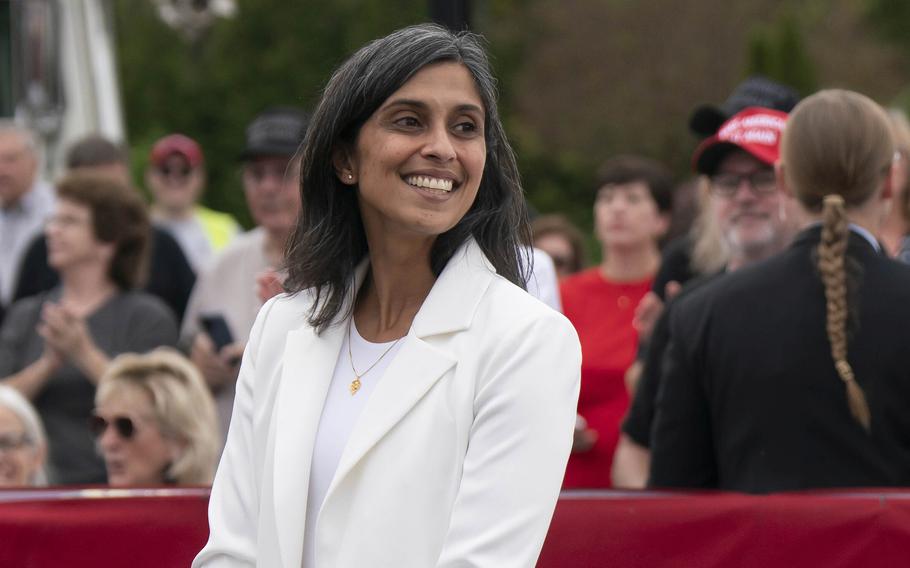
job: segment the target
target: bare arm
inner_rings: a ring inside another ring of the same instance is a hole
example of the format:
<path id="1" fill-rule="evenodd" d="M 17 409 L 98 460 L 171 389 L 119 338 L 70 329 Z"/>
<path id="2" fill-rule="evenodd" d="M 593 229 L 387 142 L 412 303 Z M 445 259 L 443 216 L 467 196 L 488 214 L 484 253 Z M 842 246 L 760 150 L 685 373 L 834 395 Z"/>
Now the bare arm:
<path id="1" fill-rule="evenodd" d="M 19 372 L 4 378 L 0 382 L 16 389 L 24 396 L 30 400 L 34 399 L 43 388 L 46 383 L 55 370 L 59 367 L 59 361 L 54 359 L 53 356 L 45 355 L 40 358 Z"/>
<path id="2" fill-rule="evenodd" d="M 623 433 L 620 437 L 612 465 L 611 478 L 614 487 L 619 488 L 641 489 L 646 486 L 650 468 L 650 450 L 646 447 L 640 445 Z"/>

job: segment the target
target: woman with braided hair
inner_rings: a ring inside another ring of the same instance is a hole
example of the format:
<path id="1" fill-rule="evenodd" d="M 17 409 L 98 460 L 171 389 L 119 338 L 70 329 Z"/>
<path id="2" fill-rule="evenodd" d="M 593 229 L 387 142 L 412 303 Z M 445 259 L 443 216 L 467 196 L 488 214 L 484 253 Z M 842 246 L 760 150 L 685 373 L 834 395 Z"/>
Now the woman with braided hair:
<path id="1" fill-rule="evenodd" d="M 910 314 L 910 268 L 887 258 L 875 237 L 892 194 L 891 175 L 894 147 L 886 113 L 867 97 L 848 91 L 827 89 L 802 101 L 787 120 L 777 172 L 779 189 L 795 196 L 810 222 L 786 252 L 719 279 L 681 300 L 671 320 L 672 342 L 668 350 L 652 441 L 651 485 L 662 487 L 711 487 L 757 493 L 823 487 L 907 485 L 910 481 L 910 340 L 904 331 Z"/>

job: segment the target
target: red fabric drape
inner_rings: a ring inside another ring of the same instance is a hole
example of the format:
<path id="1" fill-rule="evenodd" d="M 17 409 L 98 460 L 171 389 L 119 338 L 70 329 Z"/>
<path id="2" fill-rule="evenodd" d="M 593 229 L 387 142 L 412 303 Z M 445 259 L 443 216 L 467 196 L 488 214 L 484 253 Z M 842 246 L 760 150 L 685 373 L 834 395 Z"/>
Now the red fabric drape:
<path id="1" fill-rule="evenodd" d="M 893 567 L 910 565 L 910 491 L 863 490 L 859 491 L 813 492 L 759 496 L 717 493 L 616 492 L 565 492 L 559 502 L 538 568 L 662 567 L 813 568 Z M 140 568 L 187 567 L 207 538 L 207 489 L 141 490 L 137 491 L 95 490 L 0 491 L 0 567 L 31 568 L 133 567 Z"/>

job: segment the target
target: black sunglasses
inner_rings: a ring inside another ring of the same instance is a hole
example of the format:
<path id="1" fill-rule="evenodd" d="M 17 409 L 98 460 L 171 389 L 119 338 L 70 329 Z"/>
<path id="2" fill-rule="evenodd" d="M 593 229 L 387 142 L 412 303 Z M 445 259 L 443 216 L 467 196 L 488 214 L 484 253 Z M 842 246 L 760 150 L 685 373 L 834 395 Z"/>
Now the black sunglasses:
<path id="1" fill-rule="evenodd" d="M 89 428 L 95 438 L 100 438 L 107 429 L 109 425 L 113 425 L 118 435 L 125 440 L 131 439 L 135 433 L 136 429 L 134 422 L 131 418 L 123 416 L 114 417 L 110 422 L 106 419 L 97 415 L 92 415 L 89 420 Z"/>

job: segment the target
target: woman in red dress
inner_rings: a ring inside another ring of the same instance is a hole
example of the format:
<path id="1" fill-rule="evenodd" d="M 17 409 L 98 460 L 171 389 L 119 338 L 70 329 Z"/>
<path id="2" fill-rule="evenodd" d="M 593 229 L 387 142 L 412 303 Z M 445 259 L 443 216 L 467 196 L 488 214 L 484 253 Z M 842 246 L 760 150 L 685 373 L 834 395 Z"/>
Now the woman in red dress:
<path id="1" fill-rule="evenodd" d="M 642 297 L 649 291 L 660 261 L 658 242 L 668 228 L 671 199 L 672 180 L 661 165 L 645 158 L 628 156 L 611 159 L 600 169 L 594 205 L 595 232 L 603 251 L 601 264 L 566 279 L 560 284 L 564 313 L 575 326 L 582 345 L 582 375 L 576 435 L 564 482 L 563 488 L 609 488 L 611 465 L 619 434 L 619 425 L 629 406 L 629 395 L 623 377 L 634 359 L 638 338 L 632 324 L 634 311 Z"/>

